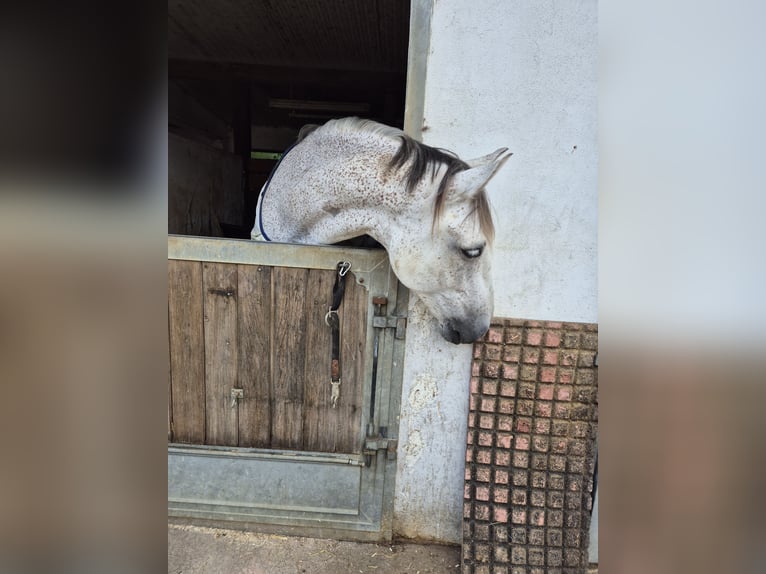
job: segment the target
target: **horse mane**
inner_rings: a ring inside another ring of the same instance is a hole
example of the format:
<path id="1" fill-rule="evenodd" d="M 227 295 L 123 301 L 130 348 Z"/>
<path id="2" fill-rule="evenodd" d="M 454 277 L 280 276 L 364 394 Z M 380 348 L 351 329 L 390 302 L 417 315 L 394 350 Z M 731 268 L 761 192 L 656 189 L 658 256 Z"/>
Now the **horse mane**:
<path id="1" fill-rule="evenodd" d="M 440 148 L 432 147 L 417 141 L 405 134 L 402 130 L 372 121 L 354 117 L 333 120 L 326 125 L 332 124 L 332 128 L 342 131 L 358 132 L 362 131 L 400 140 L 399 148 L 386 168 L 395 170 L 404 169 L 409 162 L 406 173 L 406 189 L 410 194 L 424 178 L 430 169 L 431 180 L 435 179 L 441 166 L 446 165 L 446 172 L 439 185 L 434 203 L 433 226 L 438 221 L 442 214 L 448 187 L 454 175 L 469 168 L 468 164 L 451 151 Z M 491 210 L 486 191 L 483 187 L 473 200 L 473 211 L 478 219 L 480 227 L 490 245 L 494 239 L 495 231 Z M 313 126 L 306 132 L 301 134 L 301 139 L 317 128 Z"/>
<path id="2" fill-rule="evenodd" d="M 435 178 L 441 165 L 446 165 L 446 172 L 439 185 L 434 205 L 433 226 L 441 216 L 444 207 L 446 192 L 454 175 L 471 167 L 451 151 L 440 148 L 432 147 L 417 141 L 403 133 L 398 136 L 401 141 L 399 149 L 388 165 L 390 169 L 400 169 L 411 160 L 407 173 L 406 188 L 411 193 L 419 182 L 423 179 L 430 167 L 431 180 Z M 495 234 L 494 224 L 486 191 L 483 187 L 473 200 L 473 211 L 478 219 L 480 227 L 487 240 L 491 245 Z"/>

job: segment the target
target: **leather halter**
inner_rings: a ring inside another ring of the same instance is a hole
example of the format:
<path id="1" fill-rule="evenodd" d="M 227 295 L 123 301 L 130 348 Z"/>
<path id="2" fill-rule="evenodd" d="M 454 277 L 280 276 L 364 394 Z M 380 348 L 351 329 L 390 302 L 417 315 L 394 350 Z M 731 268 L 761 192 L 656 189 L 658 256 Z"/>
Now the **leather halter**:
<path id="1" fill-rule="evenodd" d="M 346 276 L 351 267 L 350 262 L 338 262 L 337 271 L 332 296 L 332 303 L 325 317 L 325 322 L 331 327 L 332 331 L 331 372 L 331 397 L 332 407 L 335 408 L 340 397 L 340 386 L 341 382 L 340 369 L 340 323 L 338 310 L 342 302 L 345 291 Z"/>

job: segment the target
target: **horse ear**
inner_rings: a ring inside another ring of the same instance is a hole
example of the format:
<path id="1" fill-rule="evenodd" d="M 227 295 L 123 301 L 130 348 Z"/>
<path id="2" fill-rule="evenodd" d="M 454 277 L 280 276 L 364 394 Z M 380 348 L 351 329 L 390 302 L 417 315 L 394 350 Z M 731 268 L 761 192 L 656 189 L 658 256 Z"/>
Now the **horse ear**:
<path id="1" fill-rule="evenodd" d="M 502 156 L 507 150 L 507 148 L 500 148 L 491 154 L 468 162 L 470 167 L 469 169 L 456 173 L 453 179 L 453 191 L 461 196 L 475 196 L 488 182 L 505 162 L 513 153 Z M 478 162 L 475 166 L 471 162 Z"/>
<path id="2" fill-rule="evenodd" d="M 307 137 L 311 133 L 317 129 L 321 126 L 317 124 L 305 124 L 300 130 L 297 138 L 296 143 L 301 141 Z"/>
<path id="3" fill-rule="evenodd" d="M 488 163 L 493 162 L 498 159 L 499 156 L 506 152 L 509 148 L 499 148 L 499 149 L 491 153 L 481 157 L 466 161 L 467 164 L 472 168 L 484 165 Z"/>

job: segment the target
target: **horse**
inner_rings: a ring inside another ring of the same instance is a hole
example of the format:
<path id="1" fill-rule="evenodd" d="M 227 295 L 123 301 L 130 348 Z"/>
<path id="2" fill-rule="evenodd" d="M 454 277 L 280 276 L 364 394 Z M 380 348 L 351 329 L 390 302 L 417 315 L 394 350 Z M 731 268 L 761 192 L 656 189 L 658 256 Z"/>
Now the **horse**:
<path id="1" fill-rule="evenodd" d="M 394 272 L 400 281 L 423 302 L 430 315 L 436 320 L 441 336 L 453 344 L 471 343 L 487 333 L 493 313 L 491 259 L 494 225 L 485 185 L 510 156 L 504 147 L 475 160 L 463 161 L 452 152 L 420 143 L 398 129 L 369 120 L 352 117 L 332 120 L 321 126 L 307 126 L 302 129 L 295 144 L 284 153 L 259 195 L 251 238 L 255 240 L 310 244 L 333 244 L 368 235 L 386 249 Z"/>

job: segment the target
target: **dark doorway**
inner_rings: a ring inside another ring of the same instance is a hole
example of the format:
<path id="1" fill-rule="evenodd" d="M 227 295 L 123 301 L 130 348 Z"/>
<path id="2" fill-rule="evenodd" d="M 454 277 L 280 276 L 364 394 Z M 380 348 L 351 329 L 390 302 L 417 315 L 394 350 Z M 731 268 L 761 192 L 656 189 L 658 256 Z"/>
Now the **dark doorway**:
<path id="1" fill-rule="evenodd" d="M 169 233 L 226 237 L 249 237 L 258 193 L 281 152 L 294 141 L 301 126 L 308 124 L 318 124 L 337 117 L 360 116 L 403 128 L 410 11 L 410 0 L 322 0 L 313 2 L 256 0 L 235 0 L 225 3 L 173 0 L 169 1 Z"/>

